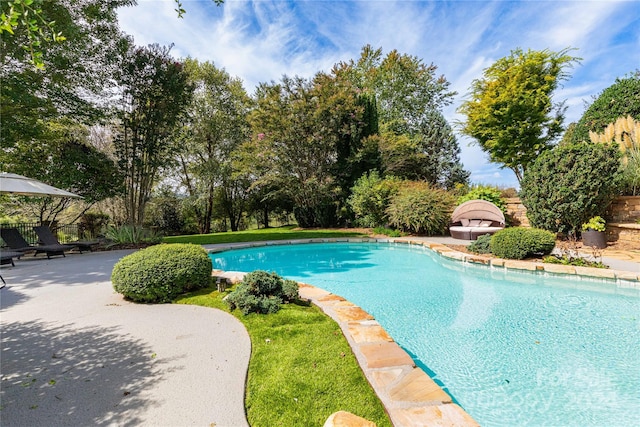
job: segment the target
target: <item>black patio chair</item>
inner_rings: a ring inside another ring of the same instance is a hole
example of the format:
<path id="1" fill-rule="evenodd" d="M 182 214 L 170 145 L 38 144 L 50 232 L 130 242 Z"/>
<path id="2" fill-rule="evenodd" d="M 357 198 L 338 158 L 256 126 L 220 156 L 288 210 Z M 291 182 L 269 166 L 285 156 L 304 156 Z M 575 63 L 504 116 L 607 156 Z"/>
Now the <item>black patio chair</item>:
<path id="1" fill-rule="evenodd" d="M 0 249 L 0 265 L 3 265 L 10 264 L 15 267 L 15 264 L 13 258 L 19 258 L 25 254 L 21 252 L 11 251 L 9 251 Z"/>
<path id="2" fill-rule="evenodd" d="M 61 245 L 30 245 L 24 238 L 16 228 L 2 228 L 0 231 L 0 236 L 7 245 L 14 251 L 23 253 L 34 252 L 34 256 L 36 256 L 40 253 L 45 253 L 48 259 L 52 256 L 58 256 L 60 255 L 65 256 L 64 251 L 71 249 L 67 246 Z"/>
<path id="3" fill-rule="evenodd" d="M 58 245 L 69 246 L 72 248 L 78 248 L 79 252 L 82 253 L 83 249 L 86 250 L 93 251 L 93 246 L 99 245 L 99 241 L 75 241 L 68 244 L 61 244 L 48 226 L 37 226 L 32 228 L 38 236 L 41 242 L 46 245 Z"/>

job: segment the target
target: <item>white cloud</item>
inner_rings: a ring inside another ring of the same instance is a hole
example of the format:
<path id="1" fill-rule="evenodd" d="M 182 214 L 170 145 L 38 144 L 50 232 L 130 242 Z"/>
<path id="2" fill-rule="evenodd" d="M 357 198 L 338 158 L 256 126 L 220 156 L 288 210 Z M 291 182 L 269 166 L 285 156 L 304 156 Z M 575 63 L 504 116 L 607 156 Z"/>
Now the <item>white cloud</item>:
<path id="1" fill-rule="evenodd" d="M 531 31 L 534 39 L 538 36 L 542 44 L 553 50 L 559 50 L 569 47 L 587 47 L 601 45 L 610 35 L 606 23 L 625 3 L 610 1 L 586 1 L 574 2 L 567 2 L 559 2 L 554 8 L 546 8 L 545 19 L 547 25 L 536 28 Z"/>

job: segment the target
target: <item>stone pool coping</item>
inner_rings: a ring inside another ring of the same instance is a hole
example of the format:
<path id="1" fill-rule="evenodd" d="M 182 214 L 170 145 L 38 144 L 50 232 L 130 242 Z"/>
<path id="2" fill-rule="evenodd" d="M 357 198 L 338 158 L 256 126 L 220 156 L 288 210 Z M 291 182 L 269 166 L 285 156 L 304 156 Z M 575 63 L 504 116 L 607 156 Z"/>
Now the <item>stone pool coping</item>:
<path id="1" fill-rule="evenodd" d="M 410 355 L 402 349 L 370 314 L 342 297 L 308 284 L 300 283 L 300 296 L 311 301 L 339 325 L 367 379 L 386 409 L 394 426 L 399 427 L 434 425 L 479 426 L 477 422 L 466 412 L 426 373 L 416 365 Z M 309 239 L 281 241 L 256 242 L 219 246 L 208 251 L 213 253 L 236 249 L 277 245 L 344 242 L 355 243 L 371 242 L 408 244 L 427 247 L 444 258 L 501 269 L 551 273 L 561 275 L 573 275 L 613 281 L 620 287 L 640 288 L 640 275 L 633 272 L 500 259 L 460 252 L 438 243 L 403 239 L 337 238 L 333 239 Z M 234 283 L 241 281 L 245 273 L 219 270 L 213 270 L 213 276 L 229 278 Z"/>

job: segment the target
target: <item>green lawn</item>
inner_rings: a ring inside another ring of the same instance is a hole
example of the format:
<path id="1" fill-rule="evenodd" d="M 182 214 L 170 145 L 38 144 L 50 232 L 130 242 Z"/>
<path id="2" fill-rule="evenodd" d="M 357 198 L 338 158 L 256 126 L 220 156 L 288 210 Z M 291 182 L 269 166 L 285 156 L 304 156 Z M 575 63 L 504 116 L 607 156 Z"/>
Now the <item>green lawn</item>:
<path id="1" fill-rule="evenodd" d="M 276 240 L 311 239 L 312 238 L 331 238 L 362 237 L 367 235 L 362 233 L 353 231 L 331 230 L 316 229 L 308 230 L 301 230 L 290 226 L 284 227 L 250 230 L 234 232 L 228 232 L 197 235 L 171 236 L 163 239 L 163 243 L 179 243 L 208 244 L 218 244 L 244 242 Z"/>
<path id="2" fill-rule="evenodd" d="M 332 413 L 341 410 L 346 410 L 376 423 L 379 427 L 391 425 L 382 405 L 368 383 L 338 325 L 316 307 L 302 303 L 284 305 L 278 313 L 267 315 L 251 314 L 244 317 L 237 309 L 232 313 L 245 325 L 251 338 L 252 348 L 247 385 L 245 403 L 249 423 L 254 427 L 287 426 L 321 426 Z M 222 299 L 229 291 L 222 293 L 210 288 L 178 298 L 177 303 L 201 305 L 229 311 Z"/>

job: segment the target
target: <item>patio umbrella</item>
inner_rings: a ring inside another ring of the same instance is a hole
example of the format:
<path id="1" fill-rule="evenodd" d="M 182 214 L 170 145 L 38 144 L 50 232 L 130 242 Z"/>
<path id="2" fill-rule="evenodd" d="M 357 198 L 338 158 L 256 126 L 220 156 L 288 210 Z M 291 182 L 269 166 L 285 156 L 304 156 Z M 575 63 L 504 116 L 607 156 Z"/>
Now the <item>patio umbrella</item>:
<path id="1" fill-rule="evenodd" d="M 79 198 L 83 198 L 82 196 L 54 187 L 37 180 L 20 175 L 2 172 L 0 175 L 0 193 L 7 193 L 17 195 L 44 196 Z"/>

